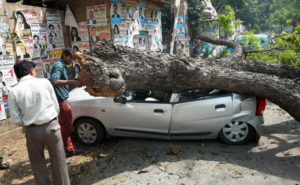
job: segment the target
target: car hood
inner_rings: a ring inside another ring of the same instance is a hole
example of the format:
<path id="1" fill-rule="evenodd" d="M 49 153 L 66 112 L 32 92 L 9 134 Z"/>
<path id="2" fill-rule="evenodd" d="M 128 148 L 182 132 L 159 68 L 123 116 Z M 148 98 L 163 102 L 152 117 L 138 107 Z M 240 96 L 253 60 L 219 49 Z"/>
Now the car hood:
<path id="1" fill-rule="evenodd" d="M 68 102 L 83 100 L 99 99 L 103 99 L 106 97 L 95 97 L 90 95 L 85 89 L 87 87 L 78 87 L 80 88 L 76 88 L 72 90 L 69 94 Z"/>

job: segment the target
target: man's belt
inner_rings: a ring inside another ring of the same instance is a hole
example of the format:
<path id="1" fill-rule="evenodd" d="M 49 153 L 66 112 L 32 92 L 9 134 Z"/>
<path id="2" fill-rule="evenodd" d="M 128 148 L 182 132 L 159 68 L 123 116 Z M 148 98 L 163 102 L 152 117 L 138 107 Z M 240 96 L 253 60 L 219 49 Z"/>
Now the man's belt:
<path id="1" fill-rule="evenodd" d="M 54 119 L 50 120 L 50 121 L 43 124 L 31 124 L 28 126 L 26 127 L 32 127 L 39 126 L 50 123 L 51 122 L 57 119 L 56 116 Z"/>

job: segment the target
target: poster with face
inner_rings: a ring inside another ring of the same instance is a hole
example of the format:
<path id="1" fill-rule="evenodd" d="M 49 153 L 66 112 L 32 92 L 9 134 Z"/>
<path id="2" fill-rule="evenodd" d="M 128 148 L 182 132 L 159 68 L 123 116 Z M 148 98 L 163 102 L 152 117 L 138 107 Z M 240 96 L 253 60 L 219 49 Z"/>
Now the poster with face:
<path id="1" fill-rule="evenodd" d="M 125 17 L 125 21 L 129 22 L 134 21 L 134 14 L 138 15 L 138 6 L 137 8 L 138 3 L 135 1 L 126 1 L 126 10 Z"/>
<path id="2" fill-rule="evenodd" d="M 74 72 L 74 79 L 76 79 L 77 80 L 79 76 L 81 69 L 80 64 L 76 62 L 76 63 L 73 64 Z"/>
<path id="3" fill-rule="evenodd" d="M 144 3 L 140 3 L 138 6 L 138 14 L 134 14 L 134 18 L 136 22 L 137 22 L 139 26 L 139 30 L 142 31 L 146 30 L 146 26 L 145 11 L 146 4 Z"/>
<path id="4" fill-rule="evenodd" d="M 20 10 L 15 12 L 16 21 L 16 25 L 15 29 L 17 34 L 19 37 L 20 38 L 31 38 L 31 25 L 33 24 L 37 24 L 38 22 L 37 13 L 33 10 Z"/>
<path id="5" fill-rule="evenodd" d="M 64 48 L 64 40 L 63 36 L 62 27 L 61 23 L 60 14 L 55 12 L 46 12 L 46 14 L 48 33 L 47 37 L 48 39 L 48 49 L 51 49 Z"/>
<path id="6" fill-rule="evenodd" d="M 152 14 L 152 21 L 158 24 L 159 23 L 161 22 L 161 13 L 160 8 L 154 8 L 154 10 Z"/>
<path id="7" fill-rule="evenodd" d="M 32 58 L 31 57 L 33 53 L 33 40 L 29 39 L 24 39 L 22 40 L 16 40 L 15 43 L 16 50 L 17 56 L 18 61 L 26 59 L 28 60 Z"/>
<path id="8" fill-rule="evenodd" d="M 121 12 L 122 0 L 111 0 L 111 13 L 110 11 L 111 19 L 111 24 L 121 24 L 122 22 Z"/>
<path id="9" fill-rule="evenodd" d="M 50 79 L 51 77 L 51 70 L 54 63 L 53 60 L 47 59 L 48 60 L 43 60 L 42 64 L 43 70 L 43 75 L 44 73 L 43 78 L 45 78 Z"/>
<path id="10" fill-rule="evenodd" d="M 48 33 L 47 29 L 47 25 L 45 24 L 32 24 L 31 28 L 32 32 L 33 46 L 33 53 L 32 58 L 46 58 L 48 57 L 47 48 L 48 48 L 47 43 L 47 33 Z"/>
<path id="11" fill-rule="evenodd" d="M 102 5 L 91 6 L 87 7 L 87 25 L 98 25 L 103 26 L 107 25 L 106 12 L 106 4 L 100 4 Z"/>
<path id="12" fill-rule="evenodd" d="M 60 49 L 52 49 L 54 50 L 49 50 L 49 53 L 50 59 L 60 59 L 62 55 L 62 51 L 64 50 Z"/>
<path id="13" fill-rule="evenodd" d="M 13 67 L 15 63 L 14 56 L 2 56 L 4 57 L 0 57 L 0 86 L 4 87 L 9 87 L 14 85 L 18 82 L 17 81 L 13 68 Z"/>
<path id="14" fill-rule="evenodd" d="M 122 23 L 124 24 L 120 24 L 116 25 L 118 24 L 113 25 L 114 40 L 114 44 L 119 45 L 125 45 L 126 33 L 127 35 L 126 28 L 126 24 Z"/>
<path id="15" fill-rule="evenodd" d="M 183 16 L 178 16 L 177 25 L 177 29 L 184 29 Z"/>
<path id="16" fill-rule="evenodd" d="M 78 28 L 72 27 L 71 30 L 71 37 L 72 47 L 74 50 L 75 51 L 81 51 L 86 50 L 90 48 L 89 45 L 89 33 L 88 26 L 86 22 L 82 22 L 78 24 Z"/>
<path id="17" fill-rule="evenodd" d="M 177 35 L 178 39 L 180 37 L 185 37 L 185 35 L 184 28 L 181 28 L 177 29 Z"/>
<path id="18" fill-rule="evenodd" d="M 43 60 L 40 58 L 36 59 L 31 61 L 34 63 L 35 63 L 36 67 L 35 66 L 36 77 L 39 78 L 44 78 L 43 65 Z"/>
<path id="19" fill-rule="evenodd" d="M 1 47 L 0 52 L 0 56 L 14 55 L 13 54 L 13 48 L 12 43 L 7 43 L 3 42 L 2 43 L 0 39 L 0 45 Z"/>
<path id="20" fill-rule="evenodd" d="M 100 40 L 105 39 L 110 39 L 110 30 L 109 26 L 99 27 L 94 26 L 90 26 L 89 28 L 90 40 L 90 44 L 92 49 L 96 43 L 97 44 Z"/>
<path id="21" fill-rule="evenodd" d="M 134 47 L 140 50 L 146 50 L 146 35 L 144 34 L 140 34 L 138 35 L 134 35 L 133 37 L 133 41 Z"/>

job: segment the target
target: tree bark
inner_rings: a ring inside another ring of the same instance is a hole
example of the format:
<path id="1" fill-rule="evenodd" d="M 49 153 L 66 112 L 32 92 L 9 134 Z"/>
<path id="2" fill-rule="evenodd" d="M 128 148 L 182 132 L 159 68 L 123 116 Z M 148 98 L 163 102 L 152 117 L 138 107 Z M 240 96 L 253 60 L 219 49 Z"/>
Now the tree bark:
<path id="1" fill-rule="evenodd" d="M 152 90 L 175 91 L 181 91 L 191 89 L 217 89 L 239 93 L 265 97 L 285 110 L 298 121 L 300 121 L 300 71 L 292 67 L 246 60 L 236 57 L 242 53 L 238 48 L 239 46 L 232 43 L 235 48 L 235 52 L 232 56 L 225 58 L 214 60 L 186 58 L 180 58 L 163 53 L 140 51 L 131 48 L 114 46 L 111 41 L 104 41 L 92 50 L 83 54 L 79 61 L 82 67 L 79 78 L 83 84 L 87 85 L 87 90 L 91 95 L 98 96 L 118 96 L 126 90 Z M 205 41 L 206 37 L 200 37 Z M 221 40 L 220 42 L 225 43 Z"/>

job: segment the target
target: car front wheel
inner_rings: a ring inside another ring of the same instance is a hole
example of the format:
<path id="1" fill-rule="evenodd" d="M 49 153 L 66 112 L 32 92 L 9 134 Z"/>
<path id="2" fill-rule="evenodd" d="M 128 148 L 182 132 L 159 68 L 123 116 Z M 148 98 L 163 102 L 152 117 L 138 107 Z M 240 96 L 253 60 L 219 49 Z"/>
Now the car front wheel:
<path id="1" fill-rule="evenodd" d="M 245 122 L 241 121 L 231 121 L 231 122 L 225 125 L 220 132 L 219 135 L 220 140 L 225 143 L 230 144 L 244 144 L 249 142 L 253 137 L 254 133 L 254 129 L 249 125 Z"/>
<path id="2" fill-rule="evenodd" d="M 88 145 L 95 145 L 101 142 L 105 139 L 105 130 L 102 124 L 96 120 L 95 119 L 87 118 L 83 118 L 76 121 L 75 128 L 75 135 L 77 140 L 83 144 Z"/>

